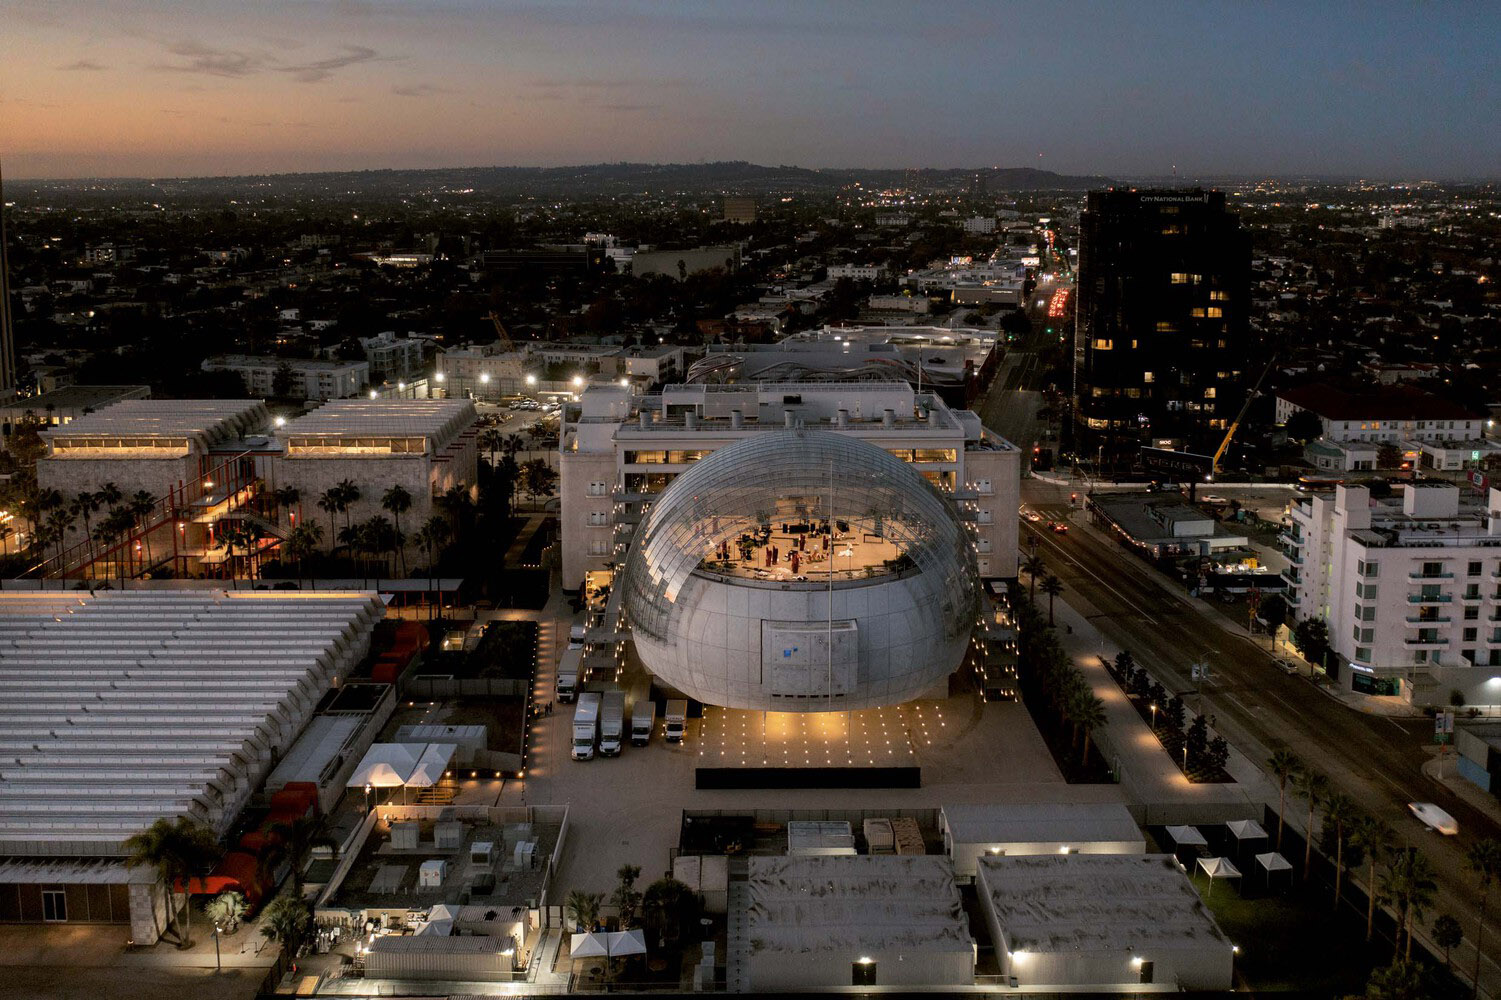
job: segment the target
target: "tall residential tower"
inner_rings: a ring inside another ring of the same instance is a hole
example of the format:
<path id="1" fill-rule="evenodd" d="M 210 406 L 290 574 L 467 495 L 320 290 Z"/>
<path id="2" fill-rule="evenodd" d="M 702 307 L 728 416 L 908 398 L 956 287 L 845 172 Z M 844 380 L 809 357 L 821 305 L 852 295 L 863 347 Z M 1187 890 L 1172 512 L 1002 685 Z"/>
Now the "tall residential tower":
<path id="1" fill-rule="evenodd" d="M 1223 191 L 1186 190 L 1111 190 L 1090 192 L 1080 226 L 1080 257 L 1075 350 L 1075 423 L 1077 452 L 1086 459 L 1101 457 L 1110 465 L 1130 464 L 1142 443 L 1212 452 L 1243 401 L 1243 381 L 1252 351 L 1248 319 L 1250 244 L 1237 216 L 1226 211 Z"/>

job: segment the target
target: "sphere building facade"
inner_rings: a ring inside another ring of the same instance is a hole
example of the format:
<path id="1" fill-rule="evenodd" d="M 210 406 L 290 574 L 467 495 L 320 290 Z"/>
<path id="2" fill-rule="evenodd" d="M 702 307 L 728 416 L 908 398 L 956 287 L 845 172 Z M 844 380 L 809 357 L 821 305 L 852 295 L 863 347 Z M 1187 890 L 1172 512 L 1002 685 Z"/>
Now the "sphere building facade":
<path id="1" fill-rule="evenodd" d="M 880 447 L 850 436 L 823 431 L 777 429 L 713 451 L 671 482 L 647 509 L 620 578 L 624 606 L 639 657 L 662 682 L 708 704 L 756 710 L 819 711 L 867 708 L 907 701 L 927 691 L 957 668 L 964 656 L 980 606 L 978 575 L 969 536 L 953 505 L 913 467 Z"/>

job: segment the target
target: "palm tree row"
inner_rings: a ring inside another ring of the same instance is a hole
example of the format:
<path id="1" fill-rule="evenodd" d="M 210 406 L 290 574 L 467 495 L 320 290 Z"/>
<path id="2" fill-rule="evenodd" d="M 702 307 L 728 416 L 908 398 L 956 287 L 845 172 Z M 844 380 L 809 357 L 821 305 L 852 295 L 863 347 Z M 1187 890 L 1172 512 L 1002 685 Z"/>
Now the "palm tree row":
<path id="1" fill-rule="evenodd" d="M 1087 766 L 1093 730 L 1105 724 L 1104 705 L 1082 673 L 1072 662 L 1059 644 L 1050 626 L 1042 623 L 1040 614 L 1031 604 L 1018 601 L 1015 609 L 1018 632 L 1019 660 L 1028 667 L 1025 675 L 1033 697 L 1043 700 L 1058 717 L 1059 725 L 1071 727 L 1070 747 L 1079 747 L 1082 738 L 1081 766 Z"/>
<path id="2" fill-rule="evenodd" d="M 34 504 L 33 546 L 43 553 L 55 545 L 59 571 L 63 570 L 69 533 L 81 525 L 90 563 L 95 559 L 96 544 L 108 552 L 134 531 L 145 528 L 150 514 L 158 507 L 159 499 L 143 489 L 128 497 L 111 481 L 97 491 L 82 491 L 69 501 L 56 489 L 41 490 L 37 495 Z M 122 552 L 115 560 L 122 589 L 131 559 L 131 552 Z M 154 564 L 149 535 L 143 535 L 145 568 Z M 106 511 L 102 518 L 95 517 L 102 510 Z"/>
<path id="3" fill-rule="evenodd" d="M 1361 811 L 1352 798 L 1334 787 L 1324 775 L 1304 763 L 1296 754 L 1284 748 L 1273 753 L 1267 763 L 1280 789 L 1276 849 L 1281 851 L 1287 786 L 1291 783 L 1308 804 L 1308 822 L 1303 873 L 1305 880 L 1310 875 L 1315 822 L 1321 807 L 1325 845 L 1332 844 L 1335 870 L 1332 905 L 1337 909 L 1341 899 L 1348 851 L 1355 855 L 1354 864 L 1365 863 L 1367 888 L 1366 941 L 1373 940 L 1377 905 L 1387 901 L 1396 912 L 1393 964 L 1410 962 L 1415 930 L 1434 901 L 1437 888 L 1434 868 L 1426 856 L 1412 846 L 1397 844 L 1395 833 L 1386 823 Z M 1480 950 L 1484 939 L 1489 892 L 1501 871 L 1501 841 L 1486 837 L 1472 844 L 1467 855 L 1467 868 L 1476 878 L 1480 892 L 1479 917 L 1475 946 L 1474 995 L 1478 996 Z M 1461 938 L 1450 926 L 1454 918 L 1444 915 L 1434 922 L 1435 938 L 1447 951 Z"/>

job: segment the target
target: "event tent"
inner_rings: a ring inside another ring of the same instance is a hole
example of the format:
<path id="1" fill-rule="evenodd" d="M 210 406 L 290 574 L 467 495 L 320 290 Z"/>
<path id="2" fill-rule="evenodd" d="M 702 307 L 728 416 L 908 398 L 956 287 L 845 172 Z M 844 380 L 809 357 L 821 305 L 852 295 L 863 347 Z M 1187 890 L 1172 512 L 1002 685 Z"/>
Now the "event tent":
<path id="1" fill-rule="evenodd" d="M 1268 852 L 1256 855 L 1256 860 L 1265 873 L 1268 887 L 1272 873 L 1280 871 L 1292 871 L 1292 865 L 1279 852 Z"/>
<path id="2" fill-rule="evenodd" d="M 455 744 L 427 743 L 373 743 L 347 781 L 348 788 L 422 788 L 434 785 L 442 779 L 456 750 Z"/>
<path id="3" fill-rule="evenodd" d="M 1203 870 L 1210 881 L 1209 891 L 1212 895 L 1213 883 L 1217 879 L 1241 878 L 1241 873 L 1228 858 L 1216 857 L 1218 858 L 1199 858 L 1196 866 Z"/>
<path id="4" fill-rule="evenodd" d="M 604 932 L 574 933 L 571 938 L 569 955 L 570 959 L 579 959 L 601 957 L 610 957 L 608 934 Z"/>
<path id="5" fill-rule="evenodd" d="M 634 929 L 626 931 L 607 933 L 609 955 L 613 958 L 635 955 L 645 955 L 647 951 L 644 933 L 643 929 Z"/>
<path id="6" fill-rule="evenodd" d="M 1197 828 L 1192 826 L 1169 826 L 1165 828 L 1167 834 L 1177 846 L 1207 846 L 1207 841 Z"/>

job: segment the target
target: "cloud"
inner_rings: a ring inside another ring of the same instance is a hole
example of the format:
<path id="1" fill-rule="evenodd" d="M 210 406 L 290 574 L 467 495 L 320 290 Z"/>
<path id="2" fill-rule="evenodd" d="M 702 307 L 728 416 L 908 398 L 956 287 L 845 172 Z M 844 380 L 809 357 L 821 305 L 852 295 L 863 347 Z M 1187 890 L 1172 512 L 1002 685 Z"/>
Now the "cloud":
<path id="1" fill-rule="evenodd" d="M 328 79 L 334 71 L 365 62 L 385 60 L 392 57 L 382 57 L 376 50 L 361 46 L 343 46 L 344 54 L 301 65 L 278 67 L 278 71 L 292 74 L 298 82 L 313 83 Z"/>
<path id="2" fill-rule="evenodd" d="M 82 59 L 72 63 L 58 68 L 63 71 L 101 71 L 109 68 L 90 59 Z"/>
<path id="3" fill-rule="evenodd" d="M 392 93 L 398 96 L 413 98 L 420 98 L 453 92 L 449 89 L 425 83 L 410 84 L 393 86 Z"/>
<path id="4" fill-rule="evenodd" d="M 531 81 L 528 86 L 547 89 L 570 88 L 593 90 L 659 87 L 673 88 L 687 86 L 688 80 L 678 78 L 606 79 L 579 78 L 575 79 L 550 78 Z"/>
<path id="5" fill-rule="evenodd" d="M 164 71 L 201 74 L 229 78 L 242 78 L 264 70 L 270 58 L 263 54 L 213 47 L 194 41 L 185 41 L 166 46 L 169 53 L 187 60 L 183 63 L 165 64 L 153 67 Z"/>
<path id="6" fill-rule="evenodd" d="M 601 110 L 612 112 L 640 112 L 660 109 L 661 105 L 657 104 L 639 104 L 620 103 L 616 104 L 602 104 L 596 106 Z"/>
<path id="7" fill-rule="evenodd" d="M 345 45 L 340 54 L 306 62 L 285 63 L 267 52 L 216 47 L 190 40 L 167 45 L 167 52 L 186 61 L 158 65 L 152 68 L 165 71 L 197 74 L 229 78 L 243 78 L 267 71 L 283 73 L 302 83 L 316 83 L 328 79 L 339 70 L 362 63 L 394 59 L 365 46 Z"/>

